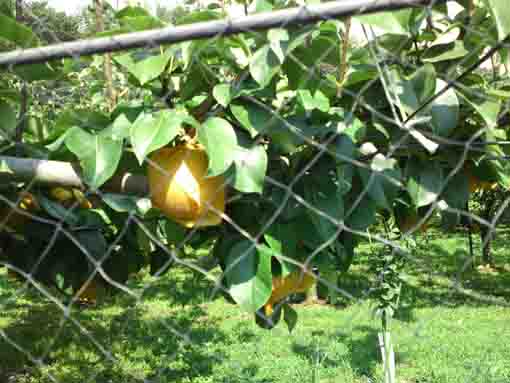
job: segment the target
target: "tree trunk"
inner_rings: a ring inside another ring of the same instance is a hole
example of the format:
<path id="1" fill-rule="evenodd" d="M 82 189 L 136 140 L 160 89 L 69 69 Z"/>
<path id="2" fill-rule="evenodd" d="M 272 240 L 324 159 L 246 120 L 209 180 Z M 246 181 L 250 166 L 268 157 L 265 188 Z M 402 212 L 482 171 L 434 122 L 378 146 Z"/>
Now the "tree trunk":
<path id="1" fill-rule="evenodd" d="M 16 0 L 15 5 L 16 16 L 16 20 L 19 22 L 22 22 L 23 20 L 23 0 Z"/>
<path id="2" fill-rule="evenodd" d="M 109 109 L 111 112 L 114 108 L 116 103 L 116 96 L 115 91 L 113 85 L 113 74 L 111 54 L 107 52 L 104 56 L 104 72 L 107 91 L 107 94 Z M 96 19 L 96 31 L 100 32 L 104 31 L 103 8 L 102 0 L 94 0 Z"/>
<path id="3" fill-rule="evenodd" d="M 491 253 L 491 243 L 494 237 L 494 230 L 484 225 L 481 225 L 480 232 L 482 247 L 482 264 L 488 264 L 492 265 L 493 261 Z M 488 222 L 492 222 L 492 214 L 494 205 L 496 200 L 494 195 L 490 192 L 484 192 L 483 196 L 485 201 L 485 205 L 482 214 L 482 218 Z"/>
<path id="4" fill-rule="evenodd" d="M 493 265 L 493 261 L 491 253 L 491 244 L 493 237 L 493 233 L 490 229 L 483 225 L 480 231 L 482 247 L 482 262 L 483 266 L 488 264 Z"/>

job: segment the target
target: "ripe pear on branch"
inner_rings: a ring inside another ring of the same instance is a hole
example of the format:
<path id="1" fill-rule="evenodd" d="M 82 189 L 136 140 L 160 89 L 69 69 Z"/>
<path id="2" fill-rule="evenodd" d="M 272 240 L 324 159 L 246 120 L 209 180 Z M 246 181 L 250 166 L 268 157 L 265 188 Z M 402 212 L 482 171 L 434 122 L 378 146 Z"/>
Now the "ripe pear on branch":
<path id="1" fill-rule="evenodd" d="M 207 175 L 208 165 L 208 158 L 204 149 L 197 144 L 187 143 L 170 148 L 163 148 L 157 151 L 151 156 L 147 173 L 152 203 L 167 216 L 187 228 L 219 225 L 223 221 L 221 216 L 225 209 L 225 178 L 221 175 L 211 177 Z"/>

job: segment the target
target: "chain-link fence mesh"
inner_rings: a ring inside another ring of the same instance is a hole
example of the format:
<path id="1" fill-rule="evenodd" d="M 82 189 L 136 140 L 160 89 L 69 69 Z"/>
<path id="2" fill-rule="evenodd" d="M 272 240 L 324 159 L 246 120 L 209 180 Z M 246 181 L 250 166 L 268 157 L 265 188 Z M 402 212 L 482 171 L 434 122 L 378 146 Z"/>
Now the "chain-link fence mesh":
<path id="1" fill-rule="evenodd" d="M 342 1 L 304 6 L 293 2 L 193 3 L 150 9 L 132 4 L 125 7 L 96 0 L 75 17 L 49 9 L 58 4 L 23 1 L 0 1 L 0 71 L 0 116 L 2 136 L 2 228 L 0 242 L 0 382 L 214 382 L 331 381 L 374 382 L 505 382 L 510 380 L 508 341 L 509 263 L 506 249 L 510 178 L 508 163 L 508 11 L 502 1 Z"/>

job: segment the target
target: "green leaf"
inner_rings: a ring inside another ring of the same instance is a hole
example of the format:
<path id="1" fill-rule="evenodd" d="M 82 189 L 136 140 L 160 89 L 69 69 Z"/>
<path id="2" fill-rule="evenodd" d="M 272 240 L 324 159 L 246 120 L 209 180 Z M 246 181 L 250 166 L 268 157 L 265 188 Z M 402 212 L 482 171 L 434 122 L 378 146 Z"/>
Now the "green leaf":
<path id="1" fill-rule="evenodd" d="M 0 128 L 1 132 L 0 135 L 0 139 L 10 140 L 13 139 L 16 131 L 17 121 L 17 117 L 15 112 L 11 106 L 6 102 L 0 100 Z"/>
<path id="2" fill-rule="evenodd" d="M 206 149 L 209 159 L 209 166 L 208 173 L 212 176 L 218 175 L 224 173 L 232 164 L 235 160 L 238 148 L 236 135 L 234 130 L 228 121 L 217 117 L 213 117 L 208 119 L 202 124 L 198 130 L 198 140 Z"/>
<path id="3" fill-rule="evenodd" d="M 306 111 L 311 111 L 317 109 L 323 112 L 328 112 L 330 107 L 329 99 L 318 89 L 313 96 L 309 89 L 301 89 L 297 91 L 298 101 Z"/>
<path id="4" fill-rule="evenodd" d="M 340 112 L 334 111 L 340 119 L 337 126 L 337 132 L 345 135 L 354 143 L 358 143 L 362 141 L 365 137 L 366 133 L 366 127 L 365 123 L 358 119 L 353 117 L 352 113 L 344 113 L 342 109 Z M 332 108 L 330 112 L 334 110 Z"/>
<path id="5" fill-rule="evenodd" d="M 144 8 L 140 6 L 126 6 L 119 11 L 114 14 L 117 19 L 121 19 L 125 17 L 135 17 L 146 16 L 150 16 L 150 13 Z"/>
<path id="6" fill-rule="evenodd" d="M 233 246 L 227 257 L 226 262 L 227 269 L 226 274 L 226 280 L 229 287 L 229 292 L 235 301 L 239 304 L 241 308 L 249 312 L 254 313 L 267 302 L 271 294 L 272 290 L 271 257 L 264 252 L 257 252 L 251 241 L 246 240 L 239 242 Z"/>
<path id="7" fill-rule="evenodd" d="M 245 130 L 249 132 L 252 138 L 267 131 L 271 123 L 274 123 L 276 117 L 272 115 L 269 111 L 253 103 L 245 103 L 241 104 L 233 103 L 230 106 L 231 112 Z"/>
<path id="8" fill-rule="evenodd" d="M 273 4 L 268 0 L 255 0 L 250 3 L 249 10 L 250 14 L 254 13 L 269 12 L 273 10 Z"/>
<path id="9" fill-rule="evenodd" d="M 238 147 L 235 153 L 235 174 L 233 186 L 236 189 L 244 193 L 262 193 L 264 185 L 268 162 L 268 159 L 266 151 L 263 146 L 257 145 L 253 145 L 249 147 L 238 146 Z"/>
<path id="10" fill-rule="evenodd" d="M 104 257 L 107 252 L 108 248 L 108 244 L 104 236 L 100 231 L 96 230 L 88 230 L 84 231 L 77 231 L 72 234 L 81 245 L 84 250 L 79 249 L 85 254 L 84 249 L 88 254 L 88 255 L 96 260 L 99 260 Z"/>
<path id="11" fill-rule="evenodd" d="M 106 204 L 109 207 L 113 210 L 120 213 L 130 213 L 137 210 L 136 202 L 138 198 L 131 196 L 119 194 L 108 193 L 101 194 L 102 199 Z"/>
<path id="12" fill-rule="evenodd" d="M 112 139 L 117 140 L 122 140 L 129 137 L 131 130 L 132 124 L 124 114 L 120 114 L 109 127 L 104 130 Z"/>
<path id="13" fill-rule="evenodd" d="M 31 29 L 18 22 L 14 19 L 0 12 L 0 39 L 4 39 L 9 41 L 13 43 L 18 46 L 25 48 L 35 46 L 39 43 L 37 36 L 33 33 Z"/>
<path id="14" fill-rule="evenodd" d="M 362 231 L 366 230 L 370 226 L 376 221 L 376 216 L 377 206 L 374 200 L 365 195 L 357 204 L 346 219 L 346 226 L 353 230 Z M 355 195 L 353 199 L 352 203 L 356 203 L 358 195 Z M 351 204 L 349 205 L 349 212 L 353 205 Z"/>
<path id="15" fill-rule="evenodd" d="M 466 206 L 466 203 L 469 199 L 470 194 L 469 189 L 469 183 L 468 179 L 462 169 L 454 175 L 449 181 L 445 188 L 444 192 L 442 194 L 443 199 L 447 203 L 449 207 L 461 210 L 465 210 Z"/>
<path id="16" fill-rule="evenodd" d="M 284 29 L 279 28 L 275 28 L 268 31 L 267 33 L 267 37 L 270 42 L 271 49 L 278 58 L 278 59 L 282 65 L 285 59 L 285 54 L 286 46 L 289 42 L 290 38 L 288 31 Z"/>
<path id="17" fill-rule="evenodd" d="M 339 225 L 332 221 L 330 218 L 341 223 L 344 217 L 344 202 L 342 196 L 338 193 L 336 185 L 332 182 L 325 182 L 320 185 L 311 185 L 305 188 L 305 195 L 307 200 L 313 207 L 313 209 L 307 209 L 307 213 L 312 221 L 321 238 L 324 242 L 329 241 L 339 232 Z"/>
<path id="18" fill-rule="evenodd" d="M 296 235 L 295 225 L 292 223 L 274 223 L 264 235 L 264 238 L 271 250 L 273 255 L 279 262 L 282 269 L 280 274 L 284 277 L 292 272 L 296 268 L 295 265 L 287 261 L 284 257 L 286 257 L 295 260 L 298 246 L 298 237 Z"/>
<path id="19" fill-rule="evenodd" d="M 9 0 L 0 0 L 0 13 L 2 13 L 7 16 L 11 18 L 15 18 L 14 4 Z"/>
<path id="20" fill-rule="evenodd" d="M 280 69 L 280 62 L 277 55 L 274 52 L 268 43 L 260 48 L 255 52 L 251 58 L 249 67 L 250 69 L 250 73 L 253 78 L 260 86 L 264 86 L 268 85 L 273 77 Z"/>
<path id="21" fill-rule="evenodd" d="M 49 80 L 54 80 L 59 78 L 62 74 L 62 72 L 49 64 L 48 62 L 43 64 L 33 64 L 13 67 L 13 72 L 24 80 L 30 82 L 34 81 Z"/>
<path id="22" fill-rule="evenodd" d="M 384 12 L 373 14 L 358 16 L 355 17 L 360 23 L 368 25 L 379 28 L 385 32 L 397 35 L 408 35 L 410 31 L 408 25 L 411 14 L 411 10 L 401 10 L 403 11 Z"/>
<path id="23" fill-rule="evenodd" d="M 496 22 L 498 32 L 498 36 L 500 41 L 505 39 L 510 33 L 510 11 L 508 7 L 508 3 L 503 0 L 484 0 L 488 6 Z"/>
<path id="24" fill-rule="evenodd" d="M 431 122 L 434 134 L 444 137 L 449 136 L 457 126 L 458 124 L 460 105 L 454 88 L 450 88 L 440 96 L 436 98 L 430 106 Z M 437 79 L 436 92 L 441 91 L 448 84 L 441 79 Z"/>
<path id="25" fill-rule="evenodd" d="M 181 86 L 180 93 L 181 99 L 185 101 L 198 95 L 202 92 L 208 92 L 212 84 L 214 84 L 217 80 L 214 73 L 201 62 L 194 61 L 187 70 L 186 77 L 180 81 Z"/>
<path id="26" fill-rule="evenodd" d="M 213 96 L 219 104 L 226 108 L 230 104 L 231 100 L 235 97 L 235 92 L 231 85 L 229 84 L 217 84 L 213 89 Z"/>
<path id="27" fill-rule="evenodd" d="M 393 99 L 392 101 L 403 108 L 406 114 L 411 114 L 417 109 L 429 98 L 433 95 L 436 87 L 436 73 L 433 64 L 426 64 L 408 77 L 401 76 L 397 71 L 392 71 L 389 76 L 390 86 L 390 93 L 398 99 Z"/>
<path id="28" fill-rule="evenodd" d="M 377 206 L 391 211 L 391 206 L 398 193 L 399 189 L 398 184 L 393 184 L 385 177 L 388 177 L 396 182 L 400 182 L 400 172 L 397 167 L 397 162 L 395 159 L 387 158 L 381 154 L 377 154 L 372 161 L 369 169 L 361 167 L 357 169 L 363 182 L 364 188 L 367 188 L 369 197 L 373 199 Z"/>
<path id="29" fill-rule="evenodd" d="M 142 164 L 148 154 L 156 150 L 169 144 L 181 131 L 182 124 L 189 119 L 188 115 L 184 113 L 175 111 L 166 110 L 153 114 L 142 113 L 132 126 L 130 134 L 131 138 L 131 143 L 139 163 Z"/>
<path id="30" fill-rule="evenodd" d="M 115 56 L 114 60 L 129 71 L 134 77 L 136 77 L 140 84 L 143 85 L 157 78 L 165 69 L 171 57 L 170 51 L 166 51 L 165 53 L 153 56 L 137 62 L 136 63 L 130 53 L 119 56 Z"/>
<path id="31" fill-rule="evenodd" d="M 287 325 L 289 333 L 291 333 L 295 327 L 297 323 L 298 317 L 297 312 L 288 304 L 284 304 L 283 307 L 283 318 L 285 322 Z"/>
<path id="32" fill-rule="evenodd" d="M 68 209 L 57 203 L 45 197 L 46 196 L 38 195 L 38 201 L 40 202 L 41 206 L 50 216 L 59 221 L 67 224 L 71 226 L 76 226 L 79 222 L 79 217 L 72 210 Z"/>
<path id="33" fill-rule="evenodd" d="M 165 230 L 166 238 L 168 242 L 168 244 L 172 244 L 176 245 L 181 243 L 186 237 L 186 230 L 180 225 L 175 222 L 170 220 L 166 220 L 165 223 Z"/>
<path id="34" fill-rule="evenodd" d="M 74 127 L 66 136 L 65 143 L 67 147 L 80 161 L 85 181 L 92 189 L 97 189 L 109 179 L 115 173 L 122 154 L 122 142 L 114 140 L 106 135 L 102 134 L 93 135 L 78 127 Z"/>
<path id="35" fill-rule="evenodd" d="M 195 11 L 190 13 L 186 13 L 186 14 L 178 18 L 175 24 L 178 25 L 188 24 L 207 21 L 214 20 L 221 18 L 222 14 L 220 12 L 212 10 L 201 10 L 199 11 Z"/>
<path id="36" fill-rule="evenodd" d="M 422 59 L 423 62 L 431 63 L 435 63 L 443 61 L 459 59 L 464 57 L 469 54 L 469 51 L 464 47 L 464 43 L 461 41 L 455 41 L 454 43 L 441 45 L 435 45 L 430 48 L 423 54 Z"/>
<path id="37" fill-rule="evenodd" d="M 406 78 L 402 77 L 394 70 L 389 77 L 391 93 L 394 97 L 392 101 L 403 110 L 406 116 L 413 113 L 434 94 L 444 88 L 446 84 L 443 80 L 436 78 L 436 73 L 434 67 L 430 64 L 426 64 L 410 76 Z M 430 114 L 432 130 L 436 134 L 444 137 L 449 135 L 457 126 L 459 114 L 459 102 L 454 89 L 448 89 L 446 92 L 434 100 L 429 106 L 419 113 L 419 117 L 428 117 Z M 418 131 L 414 131 L 410 134 L 431 152 L 435 152 L 437 145 L 429 140 Z"/>
<path id="38" fill-rule="evenodd" d="M 409 178 L 407 186 L 407 189 L 416 207 L 420 207 L 429 205 L 438 199 L 443 182 L 443 172 L 441 167 L 438 162 L 429 161 L 425 164 L 414 161 L 409 163 L 408 172 Z"/>
<path id="39" fill-rule="evenodd" d="M 459 94 L 483 119 L 487 125 L 487 128 L 492 129 L 497 127 L 498 123 L 498 119 L 501 108 L 501 100 L 481 94 L 482 90 L 478 90 L 477 94 L 474 92 L 469 92 L 468 96 L 460 92 Z"/>

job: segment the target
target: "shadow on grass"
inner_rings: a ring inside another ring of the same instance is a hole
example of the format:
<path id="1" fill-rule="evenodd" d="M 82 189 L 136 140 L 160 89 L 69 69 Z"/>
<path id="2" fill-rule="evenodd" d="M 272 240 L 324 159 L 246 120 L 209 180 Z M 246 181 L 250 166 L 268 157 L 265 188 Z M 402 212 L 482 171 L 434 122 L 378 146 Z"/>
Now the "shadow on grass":
<path id="1" fill-rule="evenodd" d="M 502 303 L 510 304 L 510 249 L 508 240 L 509 235 L 508 231 L 502 230 L 493 242 L 493 254 L 496 264 L 495 269 L 489 272 L 484 272 L 469 264 L 470 256 L 467 238 L 456 233 L 449 237 L 433 235 L 427 240 L 422 238 L 418 240 L 417 246 L 411 253 L 411 258 L 404 268 L 405 281 L 403 285 L 399 307 L 395 314 L 395 319 L 407 322 L 415 321 L 414 309 L 442 306 L 452 308 L 462 306 L 471 306 L 475 307 L 495 305 Z M 380 244 L 370 246 L 366 245 L 360 248 L 357 256 L 356 263 L 340 282 L 340 287 L 357 299 L 353 300 L 341 298 L 341 306 L 354 304 L 358 300 L 370 299 L 370 288 L 375 286 L 377 277 L 367 268 L 370 262 Z M 479 237 L 475 236 L 474 247 L 475 256 L 481 254 Z M 457 282 L 460 289 L 454 287 Z"/>
<path id="2" fill-rule="evenodd" d="M 344 345 L 347 351 L 340 358 L 335 355 L 331 356 L 324 352 L 320 346 L 314 341 L 304 344 L 296 342 L 292 345 L 293 352 L 306 359 L 312 369 L 315 365 L 319 365 L 323 368 L 337 368 L 347 362 L 355 375 L 361 379 L 372 379 L 375 375 L 376 366 L 380 361 L 380 355 L 378 347 L 378 337 L 376 328 L 366 326 L 359 326 L 352 329 L 352 333 L 336 332 L 333 336 L 315 333 L 322 338 L 324 336 L 323 341 L 328 342 L 333 341 Z M 329 349 L 332 346 L 329 342 Z"/>
<path id="3" fill-rule="evenodd" d="M 42 358 L 43 368 L 34 365 L 26 355 L 13 347 L 0 335 L 0 381 L 21 381 L 21 377 L 26 375 L 39 382 L 51 381 L 46 373 L 52 374 L 57 381 L 68 382 L 106 381 L 111 382 L 142 382 L 147 380 L 180 382 L 211 375 L 213 367 L 225 357 L 222 353 L 213 353 L 203 344 L 226 342 L 226 335 L 220 331 L 218 326 L 196 302 L 203 296 L 209 296 L 210 284 L 190 280 L 190 276 L 178 274 L 156 281 L 138 303 L 128 296 L 116 296 L 112 300 L 93 307 L 72 310 L 71 314 L 88 332 L 90 336 L 85 335 L 73 324 L 65 318 L 61 309 L 31 291 L 25 298 L 31 303 L 18 305 L 14 302 L 4 307 L 0 329 L 23 350 L 28 352 L 36 359 Z M 97 342 L 107 353 L 102 352 L 93 341 Z M 133 284 L 142 285 L 141 280 Z M 109 361 L 109 355 L 115 360 Z"/>

